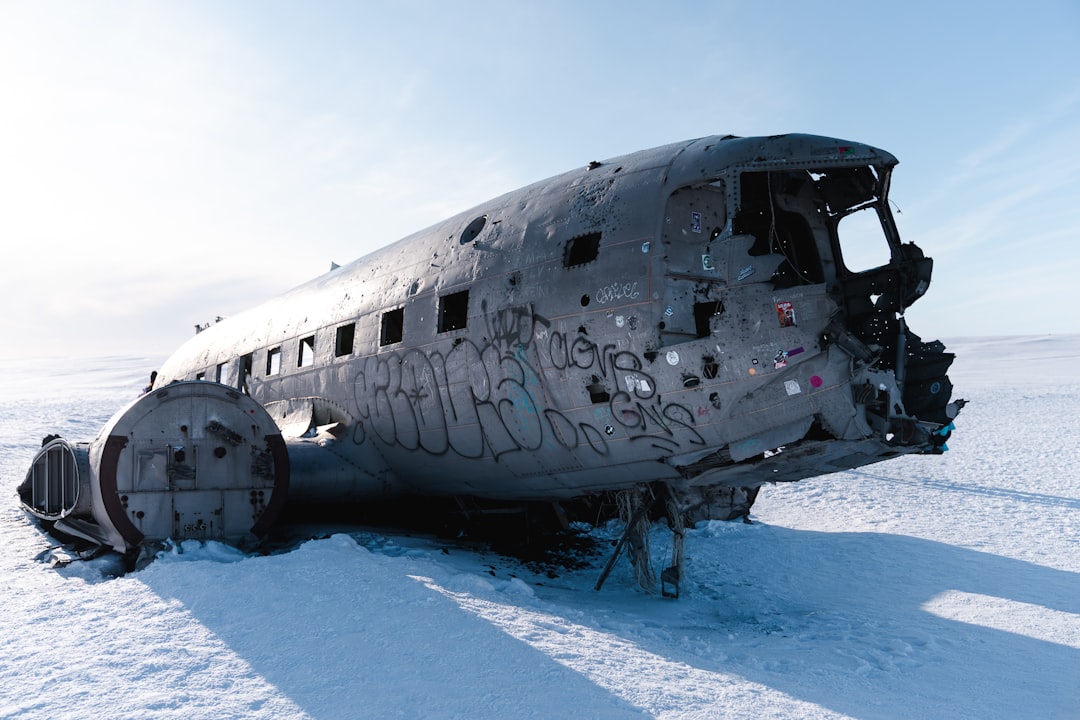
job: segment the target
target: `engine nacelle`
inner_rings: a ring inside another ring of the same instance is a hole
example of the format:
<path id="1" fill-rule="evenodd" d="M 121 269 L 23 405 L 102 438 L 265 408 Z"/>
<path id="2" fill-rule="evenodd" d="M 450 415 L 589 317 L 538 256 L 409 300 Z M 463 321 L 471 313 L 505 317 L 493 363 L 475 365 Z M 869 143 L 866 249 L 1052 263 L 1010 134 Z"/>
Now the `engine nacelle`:
<path id="1" fill-rule="evenodd" d="M 285 443 L 273 419 L 256 401 L 232 388 L 215 382 L 176 382 L 142 396 L 116 413 L 92 443 L 71 443 L 58 437 L 43 445 L 18 490 L 24 509 L 62 532 L 125 552 L 150 541 L 191 539 L 218 540 L 239 544 L 264 534 L 278 516 L 288 493 L 289 463 Z"/>

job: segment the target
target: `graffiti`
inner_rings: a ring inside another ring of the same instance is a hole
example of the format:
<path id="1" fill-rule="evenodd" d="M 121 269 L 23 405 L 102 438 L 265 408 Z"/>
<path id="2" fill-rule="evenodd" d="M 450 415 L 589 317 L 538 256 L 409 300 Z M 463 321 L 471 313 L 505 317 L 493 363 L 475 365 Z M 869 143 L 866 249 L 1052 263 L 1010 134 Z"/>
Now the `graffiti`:
<path id="1" fill-rule="evenodd" d="M 669 436 L 672 443 L 678 445 L 674 438 L 675 430 L 682 429 L 689 431 L 691 438 L 687 441 L 693 445 L 705 445 L 705 439 L 696 431 L 694 413 L 685 406 L 677 403 L 661 404 L 658 400 L 647 405 L 639 400 L 635 401 L 627 392 L 620 391 L 613 396 L 610 402 L 613 418 L 628 431 L 632 440 L 648 438 L 654 440 L 656 432 L 661 432 Z"/>
<path id="2" fill-rule="evenodd" d="M 497 458 L 507 451 L 539 449 L 543 437 L 543 425 L 530 389 L 540 382 L 524 357 L 501 354 L 493 343 L 482 347 L 465 339 L 446 353 L 415 350 L 368 358 L 354 380 L 354 398 L 369 433 L 387 445 L 439 455 L 453 452 L 465 458 L 479 458 L 489 453 Z"/>
<path id="3" fill-rule="evenodd" d="M 681 404 L 660 402 L 654 378 L 646 371 L 641 356 L 612 344 L 598 345 L 581 332 L 574 336 L 552 329 L 550 321 L 534 313 L 530 304 L 490 310 L 483 302 L 482 341 L 459 337 L 448 350 L 412 349 L 371 356 L 363 360 L 353 379 L 353 396 L 363 428 L 354 435 L 358 442 L 376 441 L 386 446 L 438 456 L 450 453 L 472 459 L 489 456 L 496 460 L 510 453 L 533 452 L 552 442 L 569 451 L 587 448 L 602 458 L 610 454 L 609 441 L 618 427 L 629 440 L 650 439 L 674 448 L 682 442 L 703 446 L 704 440 L 694 426 L 694 412 Z M 589 421 L 582 421 L 547 405 L 543 369 L 562 372 L 568 379 L 579 374 L 611 389 Z"/>
<path id="4" fill-rule="evenodd" d="M 641 358 L 633 351 L 619 350 L 615 344 L 607 344 L 602 347 L 580 334 L 569 340 L 565 333 L 554 331 L 549 334 L 548 350 L 551 366 L 559 370 L 576 369 L 593 371 L 603 380 L 611 379 L 616 382 L 620 381 L 639 398 L 651 398 L 655 392 L 655 382 L 651 375 L 644 371 Z"/>
<path id="5" fill-rule="evenodd" d="M 613 301 L 624 299 L 633 300 L 639 297 L 638 283 L 636 281 L 631 283 L 614 283 L 600 287 L 595 294 L 596 301 L 600 304 L 606 304 Z"/>

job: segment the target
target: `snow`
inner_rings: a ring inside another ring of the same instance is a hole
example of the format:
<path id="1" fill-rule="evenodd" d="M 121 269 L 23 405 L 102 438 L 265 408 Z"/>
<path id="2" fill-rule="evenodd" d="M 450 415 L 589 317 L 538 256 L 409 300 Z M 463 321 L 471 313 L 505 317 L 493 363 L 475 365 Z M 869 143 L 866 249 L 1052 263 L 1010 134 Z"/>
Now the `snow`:
<path id="1" fill-rule="evenodd" d="M 763 488 L 749 524 L 706 522 L 686 534 L 687 578 L 677 601 L 636 590 L 626 560 L 621 560 L 600 592 L 592 590 L 606 557 L 591 557 L 589 566 L 551 576 L 489 551 L 423 537 L 358 528 L 305 542 L 288 553 L 253 557 L 221 544 L 188 542 L 168 548 L 143 570 L 118 577 L 114 557 L 57 568 L 36 558 L 53 543 L 19 510 L 14 492 L 46 432 L 87 441 L 143 385 L 157 358 L 4 360 L 0 367 L 0 718 L 552 718 L 1080 718 L 1080 370 L 1080 336 L 963 339 L 946 343 L 959 357 L 952 373 L 957 396 L 969 398 L 945 456 L 899 458 L 855 471 Z M 671 534 L 658 527 L 651 538 L 656 563 L 665 561 Z M 604 542 L 618 537 L 618 526 L 593 530 Z"/>

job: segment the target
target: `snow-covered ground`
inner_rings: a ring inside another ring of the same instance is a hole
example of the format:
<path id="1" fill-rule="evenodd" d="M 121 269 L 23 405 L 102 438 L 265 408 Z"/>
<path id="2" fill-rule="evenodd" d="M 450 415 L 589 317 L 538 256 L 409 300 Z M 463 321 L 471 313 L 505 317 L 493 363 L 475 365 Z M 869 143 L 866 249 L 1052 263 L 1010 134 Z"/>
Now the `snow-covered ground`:
<path id="1" fill-rule="evenodd" d="M 358 531 L 307 542 L 289 553 L 249 557 L 220 544 L 184 543 L 138 572 L 110 580 L 107 559 L 56 569 L 34 558 L 52 543 L 19 510 L 14 492 L 45 433 L 88 440 L 141 386 L 159 358 L 106 358 L 89 361 L 0 361 L 0 718 L 627 718 L 1080 718 L 1080 336 L 964 340 L 947 343 L 960 356 L 952 372 L 957 396 L 969 398 L 945 456 L 903 458 L 849 472 L 763 489 L 749 523 L 700 524 L 687 538 L 688 578 L 678 601 L 637 591 L 622 560 L 599 593 L 592 589 L 605 558 L 597 555 L 589 567 L 548 578 L 510 559 L 421 537 Z M 664 559 L 668 533 L 657 528 L 651 541 L 658 564 Z M 614 538 L 618 527 L 595 531 Z"/>

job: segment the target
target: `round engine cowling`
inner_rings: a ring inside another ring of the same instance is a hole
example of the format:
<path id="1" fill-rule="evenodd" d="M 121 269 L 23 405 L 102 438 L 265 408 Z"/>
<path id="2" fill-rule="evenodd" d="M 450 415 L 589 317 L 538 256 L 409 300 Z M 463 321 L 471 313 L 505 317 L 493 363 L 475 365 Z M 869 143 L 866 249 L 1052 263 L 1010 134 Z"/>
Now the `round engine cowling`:
<path id="1" fill-rule="evenodd" d="M 196 381 L 173 383 L 142 396 L 115 414 L 89 446 L 74 446 L 56 439 L 41 449 L 19 491 L 25 509 L 40 518 L 54 522 L 57 530 L 105 544 L 123 552 L 147 541 L 197 539 L 239 543 L 265 533 L 281 511 L 288 490 L 289 462 L 285 444 L 274 421 L 256 401 L 234 389 L 217 383 Z"/>
<path id="2" fill-rule="evenodd" d="M 63 439 L 52 436 L 46 440 L 34 459 L 23 483 L 19 486 L 18 491 L 24 509 L 43 520 L 54 521 L 73 515 L 88 513 L 91 507 L 90 476 L 87 443 L 72 445 Z"/>

